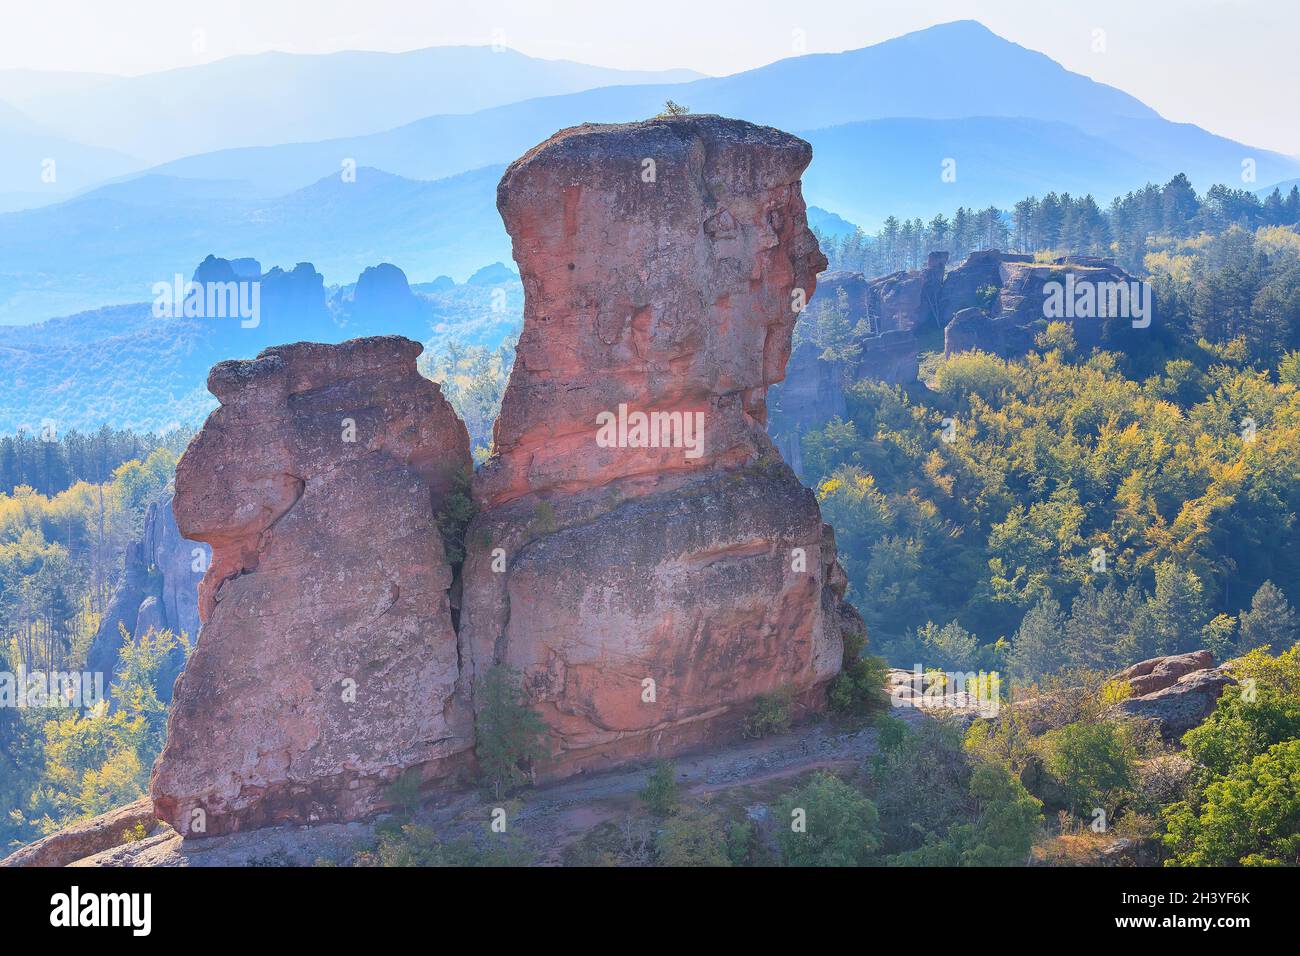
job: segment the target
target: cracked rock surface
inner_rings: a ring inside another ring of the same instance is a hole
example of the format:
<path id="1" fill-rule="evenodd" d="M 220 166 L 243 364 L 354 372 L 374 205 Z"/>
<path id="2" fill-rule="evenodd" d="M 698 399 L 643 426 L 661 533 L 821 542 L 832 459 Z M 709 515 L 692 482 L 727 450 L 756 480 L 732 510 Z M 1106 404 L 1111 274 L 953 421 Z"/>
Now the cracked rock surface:
<path id="1" fill-rule="evenodd" d="M 268 349 L 251 361 L 225 362 L 213 368 L 208 385 L 221 402 L 178 463 L 174 509 L 182 535 L 212 545 L 212 562 L 199 590 L 204 632 L 177 687 L 166 744 L 150 784 L 157 815 L 185 835 L 211 835 L 278 823 L 357 819 L 382 805 L 384 788 L 409 767 L 431 780 L 448 772 L 451 758 L 472 746 L 472 718 L 458 697 L 459 655 L 450 604 L 454 570 L 446 559 L 436 517 L 455 480 L 472 467 L 467 433 L 436 385 L 418 375 L 415 362 L 422 346 L 400 337 L 374 337 L 332 346 L 302 343 Z"/>

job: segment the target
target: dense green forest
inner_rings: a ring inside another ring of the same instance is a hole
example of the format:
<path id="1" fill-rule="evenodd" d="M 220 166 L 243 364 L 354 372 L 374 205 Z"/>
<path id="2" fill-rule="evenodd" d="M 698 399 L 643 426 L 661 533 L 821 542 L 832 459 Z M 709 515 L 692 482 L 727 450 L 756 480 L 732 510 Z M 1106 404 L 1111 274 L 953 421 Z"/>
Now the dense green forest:
<path id="1" fill-rule="evenodd" d="M 1017 361 L 977 352 L 932 358 L 925 364 L 929 387 L 909 390 L 868 381 L 851 386 L 846 416 L 802 437 L 806 480 L 817 489 L 877 649 L 898 664 L 981 665 L 1033 677 L 1070 663 L 1114 667 L 1146 657 L 1207 646 L 1221 656 L 1264 643 L 1288 647 L 1296 638 L 1291 602 L 1300 591 L 1300 569 L 1293 557 L 1300 542 L 1300 308 L 1300 235 L 1285 227 L 1262 227 L 1253 234 L 1234 225 L 1214 236 L 1149 241 L 1145 273 L 1157 290 L 1160 322 L 1149 337 L 1131 335 L 1128 351 L 1080 354 L 1066 325 L 1051 325 L 1039 335 L 1037 349 Z"/>
<path id="2" fill-rule="evenodd" d="M 888 217 L 874 237 L 860 230 L 834 237 L 818 235 L 831 268 L 860 272 L 870 277 L 923 266 L 930 251 L 947 251 L 953 264 L 974 251 L 993 248 L 1023 252 L 1054 252 L 1111 256 L 1130 271 L 1142 270 L 1151 239 L 1184 239 L 1204 234 L 1217 235 L 1233 224 L 1251 232 L 1262 226 L 1294 226 L 1300 223 L 1300 187 L 1293 186 L 1285 196 L 1276 188 L 1262 201 L 1252 192 L 1215 184 L 1200 198 L 1182 173 L 1163 186 L 1149 184 L 1114 200 L 1104 211 L 1090 194 L 1080 197 L 1051 192 L 1041 197 L 1026 197 L 1009 210 L 960 208 L 950 217 L 940 213 L 929 221 Z"/>
<path id="3" fill-rule="evenodd" d="M 72 434 L 59 443 L 4 439 L 8 473 L 40 480 L 49 494 L 20 483 L 0 495 L 0 674 L 82 671 L 90 644 L 120 576 L 124 547 L 141 535 L 145 512 L 172 481 L 177 455 L 169 445 L 185 436 L 166 439 L 102 432 L 99 443 Z M 155 693 L 153 678 L 177 637 L 159 634 L 127 645 L 114 713 L 88 709 L 0 706 L 0 844 L 29 840 L 69 820 L 98 813 L 141 795 L 160 742 L 166 714 Z M 84 478 L 102 473 L 108 471 L 105 480 L 89 481 Z M 118 461 L 128 453 L 143 455 Z M 6 688 L 13 695 L 17 681 Z"/>

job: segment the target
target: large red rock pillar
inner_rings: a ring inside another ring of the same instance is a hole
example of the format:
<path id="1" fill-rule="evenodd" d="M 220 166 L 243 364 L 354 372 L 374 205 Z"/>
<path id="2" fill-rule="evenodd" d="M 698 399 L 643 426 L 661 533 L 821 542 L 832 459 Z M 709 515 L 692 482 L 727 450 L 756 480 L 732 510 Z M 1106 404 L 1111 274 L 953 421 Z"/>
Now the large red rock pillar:
<path id="1" fill-rule="evenodd" d="M 856 616 L 840 602 L 845 582 L 813 494 L 799 484 L 764 433 L 766 388 L 784 376 L 794 322 L 826 263 L 808 226 L 798 178 L 812 157 L 808 143 L 777 130 L 713 116 L 681 116 L 627 125 L 588 125 L 561 131 L 510 165 L 497 190 L 525 290 L 525 323 L 495 434 L 495 455 L 476 475 L 474 489 L 482 510 L 469 530 L 462 642 L 476 671 L 501 663 L 522 671 L 528 695 L 554 730 L 550 775 L 673 751 L 718 737 L 749 711 L 756 695 L 788 687 L 811 707 L 842 663 L 842 625 Z"/>
<path id="2" fill-rule="evenodd" d="M 376 337 L 334 346 L 302 343 L 268 349 L 252 361 L 222 362 L 209 376 L 209 388 L 221 402 L 178 463 L 174 509 L 182 536 L 212 545 L 212 563 L 201 585 L 202 636 L 178 684 L 165 747 L 152 777 L 151 792 L 157 814 L 186 836 L 204 836 L 278 823 L 352 819 L 370 815 L 383 804 L 384 788 L 411 767 L 430 780 L 447 772 L 453 757 L 472 746 L 472 714 L 458 699 L 458 653 L 448 594 L 452 581 L 436 518 L 444 497 L 471 466 L 467 431 L 435 386 L 415 371 L 420 344 L 398 337 Z"/>

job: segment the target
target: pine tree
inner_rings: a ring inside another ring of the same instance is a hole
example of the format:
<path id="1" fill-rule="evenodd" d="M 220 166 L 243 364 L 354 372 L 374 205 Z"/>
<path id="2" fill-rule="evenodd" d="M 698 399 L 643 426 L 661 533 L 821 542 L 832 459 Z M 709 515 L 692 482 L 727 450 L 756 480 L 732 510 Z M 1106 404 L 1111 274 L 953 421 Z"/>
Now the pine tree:
<path id="1" fill-rule="evenodd" d="M 1274 655 L 1290 650 L 1300 636 L 1300 622 L 1283 592 L 1269 581 L 1265 581 L 1253 596 L 1250 610 L 1241 614 L 1239 648 L 1243 652 L 1268 645 Z"/>
<path id="2" fill-rule="evenodd" d="M 530 779 L 533 763 L 547 756 L 546 736 L 547 728 L 541 717 L 523 701 L 518 676 L 514 670 L 504 665 L 495 665 L 486 671 L 475 689 L 479 705 L 476 721 L 476 751 L 484 784 L 492 787 L 496 797 Z"/>
<path id="3" fill-rule="evenodd" d="M 1013 639 L 1010 663 L 1012 674 L 1019 679 L 1033 680 L 1042 676 L 1054 674 L 1068 663 L 1065 651 L 1065 637 L 1066 623 L 1059 604 L 1051 595 L 1046 595 L 1026 613 Z"/>

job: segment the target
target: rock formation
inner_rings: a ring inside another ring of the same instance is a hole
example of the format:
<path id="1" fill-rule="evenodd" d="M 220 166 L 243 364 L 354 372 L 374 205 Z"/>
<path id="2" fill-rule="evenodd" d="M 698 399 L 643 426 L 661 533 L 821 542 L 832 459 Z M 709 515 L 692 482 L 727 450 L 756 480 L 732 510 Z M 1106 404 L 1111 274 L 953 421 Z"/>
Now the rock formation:
<path id="1" fill-rule="evenodd" d="M 186 835 L 210 835 L 279 822 L 358 818 L 381 806 L 384 788 L 408 768 L 431 780 L 449 772 L 455 755 L 473 745 L 470 712 L 458 702 L 459 658 L 450 594 L 454 582 L 435 517 L 471 462 L 465 428 L 433 384 L 416 373 L 417 342 L 382 336 L 332 346 L 302 343 L 267 349 L 254 360 L 218 363 L 209 376 L 209 388 L 221 403 L 178 462 L 174 511 L 182 535 L 212 545 L 212 562 L 198 593 L 204 633 L 177 687 L 164 751 L 154 770 L 151 793 L 158 816 Z"/>
<path id="2" fill-rule="evenodd" d="M 1048 283 L 1069 284 L 1071 289 L 1089 287 L 1094 297 L 1101 283 L 1133 283 L 1135 279 L 1109 259 L 1084 256 L 1061 256 L 1049 262 L 1039 262 L 1029 255 L 987 250 L 971 254 L 963 264 L 947 273 L 940 298 L 940 316 L 945 325 L 945 353 L 976 347 L 1006 356 L 1020 355 L 1033 346 L 1034 334 L 1031 326 L 1049 321 L 1065 321 L 1071 326 L 1076 343 L 1085 350 L 1096 347 L 1118 328 L 1130 327 L 1130 320 L 1088 316 L 1069 317 L 1049 315 L 1046 305 Z M 978 330 L 970 317 L 972 308 L 982 309 L 989 324 Z M 966 313 L 962 329 L 954 330 L 951 326 Z"/>
<path id="3" fill-rule="evenodd" d="M 923 269 L 897 272 L 869 280 L 859 273 L 835 270 L 818 276 L 819 292 L 802 321 L 814 326 L 832 317 L 848 330 L 855 355 L 830 370 L 825 359 L 797 355 L 784 388 L 788 391 L 822 390 L 833 379 L 847 386 L 859 381 L 874 381 L 909 387 L 918 381 L 920 351 L 938 347 L 928 336 L 942 329 L 944 354 L 976 349 L 1007 357 L 1021 356 L 1034 347 L 1036 333 L 1054 318 L 1045 307 L 1049 282 L 1059 282 L 1077 291 L 1091 286 L 1094 297 L 1101 294 L 1099 283 L 1126 283 L 1132 288 L 1135 280 L 1109 259 L 1071 255 L 1043 263 L 1030 255 L 984 250 L 975 252 L 954 269 L 947 270 L 947 252 L 931 252 Z M 773 436 L 790 460 L 798 464 L 795 435 L 822 427 L 833 416 L 817 411 L 841 405 L 843 398 L 794 405 L 798 418 L 782 413 L 773 423 Z M 1086 350 L 1100 346 L 1124 348 L 1122 340 L 1133 326 L 1129 318 L 1060 317 L 1071 326 L 1076 346 Z"/>
<path id="4" fill-rule="evenodd" d="M 927 325 L 935 324 L 943 287 L 948 254 L 942 251 L 930 253 L 924 270 L 902 271 L 868 280 L 862 274 L 844 271 L 827 272 L 818 277 L 819 297 L 808 307 L 812 316 L 819 317 L 829 310 L 843 309 L 852 326 L 860 326 L 869 336 L 892 331 L 914 331 Z"/>
<path id="5" fill-rule="evenodd" d="M 1224 688 L 1236 682 L 1223 667 L 1215 667 L 1211 653 L 1207 649 L 1195 652 L 1155 658 L 1133 665 L 1114 677 L 1117 682 L 1127 682 L 1132 696 L 1120 702 L 1116 707 L 1123 715 L 1155 721 L 1166 738 L 1175 739 L 1204 721 L 1215 708 Z"/>
<path id="6" fill-rule="evenodd" d="M 358 278 L 350 298 L 341 303 L 339 323 L 352 335 L 363 335 L 394 328 L 410 328 L 429 323 L 432 314 L 428 301 L 411 290 L 405 271 L 390 263 L 381 263 L 365 269 Z"/>
<path id="7" fill-rule="evenodd" d="M 185 635 L 191 647 L 197 639 L 200 626 L 197 599 L 197 585 L 209 560 L 210 550 L 207 545 L 182 539 L 172 513 L 171 495 L 150 505 L 146 513 L 142 539 L 126 546 L 123 575 L 87 653 L 87 670 L 104 674 L 105 691 L 110 691 L 122 642 L 122 629 L 137 640 L 151 631 L 169 630 L 178 636 Z M 185 661 L 184 650 L 179 648 L 166 660 L 157 680 L 157 694 L 163 702 L 171 701 L 173 685 Z"/>
<path id="8" fill-rule="evenodd" d="M 494 435 L 495 455 L 472 479 L 478 514 L 465 532 L 463 568 L 448 560 L 439 516 L 471 467 L 467 432 L 434 385 L 416 374 L 417 343 L 394 337 L 270 348 L 251 361 L 223 362 L 212 369 L 208 386 L 221 403 L 177 465 L 175 512 L 180 532 L 214 549 L 199 595 L 204 634 L 181 680 L 150 791 L 158 816 L 189 836 L 219 834 L 282 822 L 349 821 L 379 810 L 390 782 L 412 768 L 426 784 L 472 763 L 474 683 L 496 664 L 521 672 L 527 697 L 551 727 L 552 754 L 538 774 L 552 777 L 712 741 L 749 715 L 759 694 L 790 689 L 804 708 L 816 708 L 842 663 L 844 633 L 862 621 L 842 599 L 847 582 L 815 498 L 791 473 L 764 432 L 767 388 L 783 377 L 800 299 L 811 296 L 825 260 L 807 226 L 799 179 L 812 154 L 807 143 L 779 131 L 708 115 L 563 130 L 508 167 L 497 194 L 526 292 L 525 324 Z"/>
<path id="9" fill-rule="evenodd" d="M 1001 315 L 997 318 L 990 318 L 983 308 L 970 307 L 959 310 L 950 320 L 944 330 L 944 354 L 951 355 L 962 351 L 977 350 L 991 353 L 1004 357 L 1025 355 L 1034 344 L 1035 332 L 1014 314 Z"/>
<path id="10" fill-rule="evenodd" d="M 868 284 L 867 302 L 869 313 L 874 319 L 873 330 L 877 332 L 902 331 L 914 331 L 935 322 L 945 275 L 948 254 L 944 252 L 931 252 L 928 257 L 925 268 L 917 271 L 902 271 L 871 280 Z"/>
<path id="11" fill-rule="evenodd" d="M 151 802 L 145 797 L 134 802 L 87 820 L 78 821 L 21 848 L 0 860 L 0 867 L 63 867 L 117 846 L 136 838 L 141 831 L 147 834 L 160 830 Z"/>
<path id="12" fill-rule="evenodd" d="M 709 738 L 745 715 L 757 695 L 789 686 L 814 707 L 842 660 L 842 626 L 854 626 L 855 613 L 840 602 L 846 582 L 813 494 L 799 484 L 764 433 L 767 388 L 785 374 L 799 294 L 811 296 L 825 260 L 807 226 L 799 179 L 812 154 L 807 143 L 776 130 L 710 116 L 684 116 L 618 126 L 582 126 L 560 132 L 508 167 L 497 196 L 526 292 L 525 323 L 495 434 L 495 456 L 475 475 L 474 494 L 482 510 L 468 531 L 462 641 L 475 672 L 500 663 L 521 671 L 529 697 L 553 729 L 553 756 L 541 772 L 554 776 L 623 759 L 670 753 Z"/>
<path id="13" fill-rule="evenodd" d="M 920 344 L 916 333 L 909 329 L 893 329 L 871 336 L 864 337 L 858 341 L 859 351 L 854 366 L 853 380 L 861 381 L 866 380 L 906 386 L 918 380 Z"/>

